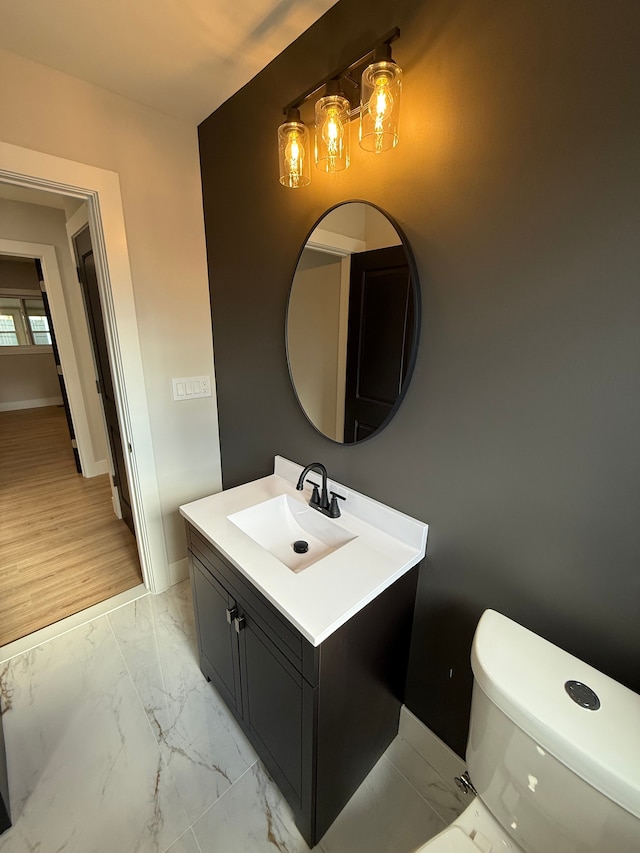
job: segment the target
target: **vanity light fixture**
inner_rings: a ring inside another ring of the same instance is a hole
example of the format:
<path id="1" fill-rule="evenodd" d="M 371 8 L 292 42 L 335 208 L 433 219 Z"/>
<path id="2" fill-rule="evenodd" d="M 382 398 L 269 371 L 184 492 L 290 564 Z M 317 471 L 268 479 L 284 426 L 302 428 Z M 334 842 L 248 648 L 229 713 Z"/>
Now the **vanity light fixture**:
<path id="1" fill-rule="evenodd" d="M 391 45 L 385 43 L 376 48 L 372 63 L 363 71 L 361 83 L 360 127 L 360 146 L 367 151 L 378 153 L 396 147 L 398 140 L 398 125 L 400 98 L 402 86 L 402 69 L 391 59 Z"/>
<path id="2" fill-rule="evenodd" d="M 278 142 L 280 177 L 280 183 L 287 187 L 294 188 L 305 186 L 310 183 L 309 150 L 309 133 L 307 128 L 300 118 L 299 108 L 288 108 L 286 112 L 286 120 L 278 129 Z"/>
<path id="3" fill-rule="evenodd" d="M 395 28 L 373 44 L 364 55 L 319 81 L 282 109 L 286 120 L 278 127 L 279 180 L 285 187 L 296 188 L 310 184 L 310 162 L 309 131 L 301 116 L 301 112 L 314 96 L 320 95 L 314 107 L 315 141 L 315 161 L 318 169 L 325 172 L 337 172 L 348 168 L 350 163 L 349 123 L 358 116 L 360 125 L 359 136 L 360 146 L 366 151 L 380 153 L 396 146 L 398 141 L 398 122 L 403 72 L 391 57 L 391 43 L 400 36 L 399 28 Z"/>
<path id="4" fill-rule="evenodd" d="M 316 165 L 320 170 L 328 172 L 336 172 L 348 168 L 350 161 L 349 126 L 351 109 L 349 100 L 341 93 L 340 84 L 336 79 L 326 83 L 326 94 L 315 103 L 315 157 Z"/>

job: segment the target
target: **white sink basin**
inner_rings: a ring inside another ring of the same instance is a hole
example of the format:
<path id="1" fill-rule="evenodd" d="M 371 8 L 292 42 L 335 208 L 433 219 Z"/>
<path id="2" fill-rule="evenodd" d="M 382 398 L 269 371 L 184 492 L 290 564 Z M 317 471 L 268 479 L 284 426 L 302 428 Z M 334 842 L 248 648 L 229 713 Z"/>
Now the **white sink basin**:
<path id="1" fill-rule="evenodd" d="M 281 495 L 226 517 L 258 544 L 294 572 L 299 572 L 356 538 L 356 534 L 351 533 L 335 521 L 326 517 L 316 510 L 288 495 Z M 307 553 L 296 553 L 293 549 L 293 543 L 299 540 L 307 541 L 308 545 Z"/>

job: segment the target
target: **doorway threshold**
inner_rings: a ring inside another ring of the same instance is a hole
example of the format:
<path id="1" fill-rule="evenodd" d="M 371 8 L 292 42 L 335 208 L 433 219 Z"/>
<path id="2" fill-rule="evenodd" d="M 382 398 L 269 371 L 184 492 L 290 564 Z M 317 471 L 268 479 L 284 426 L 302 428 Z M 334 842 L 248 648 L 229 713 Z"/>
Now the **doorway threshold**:
<path id="1" fill-rule="evenodd" d="M 36 631 L 12 642 L 0 647 L 0 664 L 66 633 L 98 617 L 114 611 L 131 602 L 150 594 L 149 590 L 142 583 L 132 588 Z"/>

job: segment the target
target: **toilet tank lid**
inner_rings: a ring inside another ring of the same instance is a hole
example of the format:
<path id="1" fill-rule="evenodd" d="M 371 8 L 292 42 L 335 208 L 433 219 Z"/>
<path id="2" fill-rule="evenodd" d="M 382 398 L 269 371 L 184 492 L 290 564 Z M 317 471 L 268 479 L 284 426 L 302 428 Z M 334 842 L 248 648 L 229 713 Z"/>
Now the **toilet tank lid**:
<path id="1" fill-rule="evenodd" d="M 590 666 L 493 610 L 486 610 L 480 619 L 474 638 L 471 659 L 475 680 L 484 693 L 518 726 L 566 766 L 602 793 L 640 819 L 640 696 Z M 571 699 L 564 685 L 571 679 L 586 685 L 597 694 L 601 704 L 598 710 L 585 709 Z"/>

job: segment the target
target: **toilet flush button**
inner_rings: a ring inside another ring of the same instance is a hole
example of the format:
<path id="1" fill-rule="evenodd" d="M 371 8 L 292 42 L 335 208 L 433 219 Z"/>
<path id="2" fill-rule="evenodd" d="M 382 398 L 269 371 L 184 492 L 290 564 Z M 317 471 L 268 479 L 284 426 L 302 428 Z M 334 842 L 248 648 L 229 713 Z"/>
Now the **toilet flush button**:
<path id="1" fill-rule="evenodd" d="M 581 707 L 586 709 L 595 711 L 599 709 L 601 705 L 599 698 L 595 692 L 589 687 L 581 682 L 574 680 L 568 680 L 564 686 L 567 693 L 572 700 Z"/>

